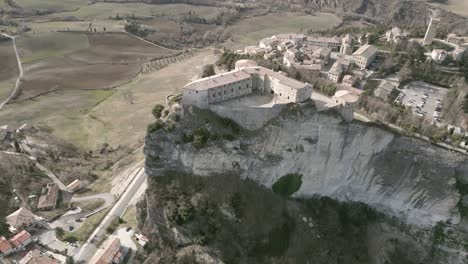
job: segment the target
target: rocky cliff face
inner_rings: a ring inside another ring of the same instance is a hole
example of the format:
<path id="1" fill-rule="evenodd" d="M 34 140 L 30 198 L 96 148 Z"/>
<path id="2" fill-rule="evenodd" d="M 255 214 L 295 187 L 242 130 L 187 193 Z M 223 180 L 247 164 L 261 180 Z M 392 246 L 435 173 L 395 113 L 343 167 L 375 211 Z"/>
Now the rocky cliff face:
<path id="1" fill-rule="evenodd" d="M 182 120 L 178 122 L 174 131 L 149 134 L 146 139 L 145 153 L 147 157 L 146 170 L 150 177 L 162 176 L 169 170 L 204 176 L 224 174 L 234 174 L 240 177 L 252 179 L 259 184 L 270 187 L 282 176 L 289 173 L 303 174 L 301 188 L 293 195 L 297 197 L 328 196 L 343 201 L 355 201 L 367 204 L 386 214 L 399 217 L 409 223 L 428 226 L 440 221 L 458 222 L 460 217 L 457 207 L 460 196 L 456 188 L 456 176 L 468 173 L 468 163 L 464 157 L 436 147 L 427 142 L 397 135 L 382 128 L 371 126 L 359 122 L 345 123 L 338 114 L 317 112 L 312 105 L 286 110 L 277 118 L 269 123 L 263 128 L 254 132 L 244 131 L 235 139 L 231 141 L 221 139 L 209 140 L 203 148 L 195 148 L 192 144 L 180 142 L 183 134 L 201 126 L 205 127 L 213 134 L 222 131 L 223 127 L 213 119 L 212 114 L 189 108 L 183 109 Z"/>

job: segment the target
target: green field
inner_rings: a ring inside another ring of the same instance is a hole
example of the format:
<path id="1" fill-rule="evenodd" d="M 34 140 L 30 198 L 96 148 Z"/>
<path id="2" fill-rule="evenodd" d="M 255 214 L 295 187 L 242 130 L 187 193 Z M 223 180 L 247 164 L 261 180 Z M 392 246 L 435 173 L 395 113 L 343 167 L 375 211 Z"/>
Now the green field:
<path id="1" fill-rule="evenodd" d="M 89 1 L 85 0 L 15 0 L 15 2 L 24 9 L 29 11 L 32 10 L 50 10 L 58 12 L 61 11 L 71 11 L 83 6 L 89 4 Z"/>
<path id="2" fill-rule="evenodd" d="M 89 44 L 88 37 L 84 34 L 53 33 L 47 33 L 45 34 L 28 36 L 19 38 L 18 37 L 17 44 L 22 62 L 27 63 L 52 57 L 60 57 L 71 52 L 88 48 Z"/>
<path id="3" fill-rule="evenodd" d="M 281 13 L 279 14 L 270 14 L 263 16 L 254 17 L 242 20 L 230 28 L 232 34 L 231 41 L 226 44 L 227 47 L 235 49 L 243 47 L 247 45 L 255 45 L 263 38 L 276 34 L 283 33 L 296 32 L 296 33 L 301 31 L 305 33 L 310 29 L 325 29 L 330 28 L 341 22 L 341 20 L 333 14 L 323 13 L 315 15 L 299 15 L 292 13 Z"/>
<path id="4" fill-rule="evenodd" d="M 468 1 L 466 0 L 448 0 L 448 3 L 446 4 L 437 4 L 433 3 L 432 5 L 437 6 L 441 8 L 452 12 L 459 15 L 463 16 L 468 17 Z"/>
<path id="5" fill-rule="evenodd" d="M 215 17 L 218 13 L 219 8 L 202 6 L 194 6 L 183 4 L 152 5 L 141 3 L 104 3 L 100 2 L 92 5 L 85 6 L 75 11 L 52 14 L 50 17 L 54 18 L 75 17 L 84 20 L 100 20 L 109 18 L 117 15 L 125 17 L 125 16 L 148 17 L 173 17 L 191 11 L 202 17 L 209 19 Z"/>

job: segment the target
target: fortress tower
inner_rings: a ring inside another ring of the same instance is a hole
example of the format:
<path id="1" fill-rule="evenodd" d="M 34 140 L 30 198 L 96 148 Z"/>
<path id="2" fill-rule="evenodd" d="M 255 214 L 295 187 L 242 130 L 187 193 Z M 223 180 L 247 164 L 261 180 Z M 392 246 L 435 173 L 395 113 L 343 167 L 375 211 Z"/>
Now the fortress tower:
<path id="1" fill-rule="evenodd" d="M 437 29 L 440 23 L 440 19 L 431 18 L 431 20 L 428 27 L 423 41 L 423 45 L 430 45 L 434 39 L 436 35 Z"/>
<path id="2" fill-rule="evenodd" d="M 340 49 L 340 54 L 347 55 L 348 55 L 352 54 L 353 50 L 352 49 L 352 39 L 350 35 L 351 34 L 346 34 L 346 35 L 342 40 L 341 46 Z"/>

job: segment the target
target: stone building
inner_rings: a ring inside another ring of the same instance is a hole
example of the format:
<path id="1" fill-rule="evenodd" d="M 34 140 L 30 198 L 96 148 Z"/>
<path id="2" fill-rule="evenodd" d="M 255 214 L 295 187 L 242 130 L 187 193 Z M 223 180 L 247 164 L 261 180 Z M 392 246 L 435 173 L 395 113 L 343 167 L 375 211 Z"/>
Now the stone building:
<path id="1" fill-rule="evenodd" d="M 112 236 L 107 239 L 92 257 L 89 261 L 89 264 L 117 264 L 121 263 L 123 259 L 123 255 L 120 248 L 121 244 L 120 239 L 114 236 Z"/>
<path id="2" fill-rule="evenodd" d="M 439 19 L 431 18 L 430 22 L 427 29 L 423 42 L 423 45 L 431 45 L 436 35 L 438 27 L 440 23 L 440 21 Z"/>
<path id="3" fill-rule="evenodd" d="M 393 27 L 392 29 L 386 32 L 386 38 L 387 42 L 399 43 L 399 42 L 407 37 L 407 34 L 402 31 L 399 27 Z"/>
<path id="4" fill-rule="evenodd" d="M 11 229 L 14 230 L 18 230 L 22 228 L 25 228 L 31 225 L 34 221 L 34 216 L 31 211 L 23 207 L 21 207 L 21 208 L 14 212 L 9 215 L 5 218 L 7 223 L 9 224 Z"/>
<path id="5" fill-rule="evenodd" d="M 431 54 L 431 56 L 432 60 L 437 61 L 435 62 L 441 63 L 447 59 L 448 53 L 443 49 L 434 49 Z"/>
<path id="6" fill-rule="evenodd" d="M 340 39 L 335 37 L 330 38 L 322 37 L 307 37 L 304 42 L 304 44 L 312 46 L 324 48 L 329 48 L 333 50 L 331 51 L 339 51 L 341 43 Z"/>
<path id="7" fill-rule="evenodd" d="M 362 45 L 357 51 L 352 54 L 352 61 L 361 69 L 365 69 L 373 62 L 376 57 L 378 51 L 376 47 L 372 45 Z"/>
<path id="8" fill-rule="evenodd" d="M 183 89 L 183 96 L 182 103 L 193 105 L 203 109 L 209 108 L 210 104 L 215 104 L 232 99 L 237 98 L 257 92 L 261 94 L 274 94 L 278 100 L 285 102 L 303 102 L 311 97 L 312 89 L 311 85 L 287 77 L 279 73 L 263 67 L 258 66 L 256 67 L 248 67 L 217 75 L 197 80 L 189 83 Z"/>
<path id="9" fill-rule="evenodd" d="M 57 205 L 58 197 L 60 193 L 60 190 L 57 184 L 53 183 L 48 183 L 46 187 L 46 192 L 40 196 L 38 201 L 37 208 L 39 210 L 48 210 L 55 209 L 56 205 Z"/>
<path id="10" fill-rule="evenodd" d="M 337 105 L 337 109 L 344 119 L 349 122 L 353 120 L 354 116 L 354 112 L 358 104 L 359 98 L 357 95 L 355 95 L 349 91 L 345 90 L 338 90 L 332 98 L 333 102 Z"/>

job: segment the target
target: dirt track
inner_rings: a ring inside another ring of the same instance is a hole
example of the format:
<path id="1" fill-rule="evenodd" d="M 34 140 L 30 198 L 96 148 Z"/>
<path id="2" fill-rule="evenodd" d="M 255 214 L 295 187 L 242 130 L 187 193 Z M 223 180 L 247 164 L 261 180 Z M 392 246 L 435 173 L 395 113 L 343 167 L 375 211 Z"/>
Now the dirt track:
<path id="1" fill-rule="evenodd" d="M 21 81 L 23 77 L 23 73 L 24 74 L 22 65 L 19 54 L 17 48 L 15 38 L 14 36 L 10 36 L 2 33 L 2 35 L 11 39 L 14 51 L 16 58 L 17 65 L 19 72 L 19 74 L 15 83 L 15 85 L 11 93 L 4 101 L 0 103 L 0 110 L 11 100 L 15 99 L 17 96 L 21 91 Z"/>

